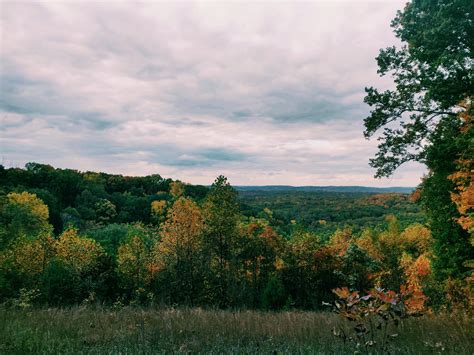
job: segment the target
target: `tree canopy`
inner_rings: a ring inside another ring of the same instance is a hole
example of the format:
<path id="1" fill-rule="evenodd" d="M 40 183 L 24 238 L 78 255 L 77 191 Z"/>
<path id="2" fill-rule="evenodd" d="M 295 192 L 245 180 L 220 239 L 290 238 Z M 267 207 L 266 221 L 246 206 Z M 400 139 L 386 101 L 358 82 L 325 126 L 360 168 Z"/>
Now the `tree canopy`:
<path id="1" fill-rule="evenodd" d="M 405 6 L 404 11 L 399 11 L 391 24 L 395 34 L 403 43 L 400 49 L 394 46 L 382 49 L 376 59 L 379 67 L 378 72 L 381 76 L 391 75 L 396 86 L 392 89 L 381 91 L 372 87 L 366 88 L 365 102 L 372 107 L 370 114 L 365 120 L 365 136 L 370 137 L 383 128 L 378 154 L 370 163 L 375 169 L 377 177 L 390 176 L 401 164 L 412 160 L 424 162 L 426 158 L 426 147 L 432 143 L 432 137 L 442 122 L 451 121 L 459 123 L 463 120 L 461 113 L 472 110 L 470 103 L 473 97 L 474 79 L 473 63 L 474 29 L 474 3 L 469 0 L 415 0 Z"/>

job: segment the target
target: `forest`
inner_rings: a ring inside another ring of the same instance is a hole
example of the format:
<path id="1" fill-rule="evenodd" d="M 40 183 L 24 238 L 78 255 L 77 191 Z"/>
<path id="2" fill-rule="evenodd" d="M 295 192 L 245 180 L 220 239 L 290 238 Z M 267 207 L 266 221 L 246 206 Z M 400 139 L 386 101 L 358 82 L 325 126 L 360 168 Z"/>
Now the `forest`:
<path id="1" fill-rule="evenodd" d="M 275 193 L 252 191 L 238 193 L 222 175 L 209 187 L 186 184 L 159 176 L 133 177 L 55 168 L 37 163 L 28 163 L 24 169 L 2 169 L 1 225 L 2 265 L 2 300 L 13 298 L 23 290 L 37 290 L 37 301 L 58 305 L 80 303 L 91 297 L 109 304 L 116 302 L 145 304 L 149 303 L 269 309 L 292 307 L 307 309 L 321 309 L 323 301 L 334 299 L 330 289 L 347 286 L 357 289 L 370 289 L 383 274 L 393 269 L 390 283 L 380 285 L 392 289 L 398 286 L 399 279 L 408 282 L 409 269 L 425 261 L 429 251 L 430 233 L 423 225 L 424 217 L 418 206 L 405 194 L 340 193 L 336 192 L 306 193 L 291 192 Z M 396 253 L 389 258 L 387 252 L 397 244 Z M 403 265 L 399 263 L 403 255 L 406 259 Z"/>
<path id="2" fill-rule="evenodd" d="M 381 49 L 377 57 L 378 75 L 393 80 L 393 86 L 366 87 L 364 101 L 370 110 L 363 122 L 365 138 L 377 141 L 377 151 L 369 162 L 377 179 L 391 176 L 408 161 L 422 163 L 427 171 L 414 191 L 369 191 L 362 189 L 302 189 L 287 187 L 233 187 L 226 177 L 220 174 L 209 186 L 194 185 L 155 174 L 141 177 L 59 168 L 31 161 L 22 168 L 0 166 L 0 353 L 348 353 L 367 354 L 474 353 L 474 329 L 472 319 L 474 303 L 474 197 L 473 74 L 474 2 L 467 0 L 413 0 L 394 16 L 391 26 L 400 44 Z"/>
<path id="3" fill-rule="evenodd" d="M 324 191 L 304 191 L 282 190 L 278 191 L 244 190 L 238 190 L 238 198 L 243 216 L 264 218 L 282 235 L 289 237 L 295 229 L 302 228 L 315 233 L 326 241 L 338 229 L 350 228 L 353 233 L 359 233 L 368 228 L 384 228 L 388 226 L 389 215 L 395 216 L 403 229 L 411 224 L 426 222 L 426 217 L 421 208 L 415 201 L 416 196 L 409 193 L 392 193 L 358 192 L 350 190 L 346 192 Z"/>

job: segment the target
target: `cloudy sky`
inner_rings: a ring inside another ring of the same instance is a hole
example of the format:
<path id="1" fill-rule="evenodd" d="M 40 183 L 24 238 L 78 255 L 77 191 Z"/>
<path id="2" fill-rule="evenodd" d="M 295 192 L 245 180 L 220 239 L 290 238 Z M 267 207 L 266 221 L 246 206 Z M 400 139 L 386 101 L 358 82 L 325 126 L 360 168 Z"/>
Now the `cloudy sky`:
<path id="1" fill-rule="evenodd" d="M 210 184 L 217 175 L 225 174 L 234 185 L 290 184 L 295 185 L 332 185 L 415 186 L 424 172 L 418 164 L 407 165 L 389 179 L 375 180 L 367 161 L 376 151 L 377 140 L 366 141 L 363 137 L 363 120 L 369 109 L 363 102 L 364 86 L 388 87 L 390 82 L 377 76 L 375 58 L 379 49 L 397 43 L 389 25 L 397 10 L 403 7 L 404 1 L 379 1 L 373 2 L 214 2 L 1 2 L 1 38 L 0 157 L 4 166 L 22 166 L 30 160 L 54 166 L 135 175 L 155 173 L 193 183 Z"/>

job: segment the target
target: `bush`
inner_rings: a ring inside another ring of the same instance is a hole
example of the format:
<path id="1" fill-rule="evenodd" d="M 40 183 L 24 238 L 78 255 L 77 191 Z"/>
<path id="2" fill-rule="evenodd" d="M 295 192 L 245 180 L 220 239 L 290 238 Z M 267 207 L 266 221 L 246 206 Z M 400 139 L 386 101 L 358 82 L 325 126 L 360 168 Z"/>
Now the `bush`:
<path id="1" fill-rule="evenodd" d="M 261 301 L 263 308 L 272 310 L 281 309 L 285 304 L 287 299 L 285 290 L 282 281 L 276 276 L 271 276 L 262 294 L 262 301 Z"/>

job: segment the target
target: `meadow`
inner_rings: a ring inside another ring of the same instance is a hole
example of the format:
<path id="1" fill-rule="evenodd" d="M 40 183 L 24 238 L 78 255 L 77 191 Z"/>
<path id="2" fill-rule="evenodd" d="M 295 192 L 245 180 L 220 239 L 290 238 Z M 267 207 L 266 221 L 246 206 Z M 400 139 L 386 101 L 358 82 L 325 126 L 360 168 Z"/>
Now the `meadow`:
<path id="1" fill-rule="evenodd" d="M 343 321 L 335 314 L 324 312 L 285 311 L 277 312 L 205 310 L 198 308 L 153 308 L 127 307 L 115 309 L 98 306 L 76 306 L 69 308 L 39 308 L 23 310 L 1 307 L 0 312 L 0 354 L 142 354 L 175 353 L 257 353 L 347 354 L 356 351 L 354 345 L 343 342 L 333 336 L 332 329 Z M 398 335 L 392 345 L 395 354 L 474 354 L 474 331 L 472 319 L 464 314 L 454 315 L 431 315 L 403 320 L 398 329 Z"/>

